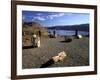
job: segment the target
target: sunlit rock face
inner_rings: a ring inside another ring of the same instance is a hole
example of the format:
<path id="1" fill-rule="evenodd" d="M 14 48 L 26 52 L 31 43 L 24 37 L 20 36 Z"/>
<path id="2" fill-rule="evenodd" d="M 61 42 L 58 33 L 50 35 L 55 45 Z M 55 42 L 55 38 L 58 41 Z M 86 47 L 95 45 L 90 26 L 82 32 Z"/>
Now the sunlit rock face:
<path id="1" fill-rule="evenodd" d="M 36 46 L 39 47 L 40 47 L 40 37 L 48 37 L 48 32 L 46 28 L 45 28 L 40 24 L 36 22 L 24 22 L 22 28 L 23 26 L 22 31 L 23 42 L 22 40 L 23 46 L 31 46 L 33 43 L 32 38 L 36 38 L 35 39 L 34 45 L 36 42 Z M 35 35 L 35 37 L 32 36 Z"/>

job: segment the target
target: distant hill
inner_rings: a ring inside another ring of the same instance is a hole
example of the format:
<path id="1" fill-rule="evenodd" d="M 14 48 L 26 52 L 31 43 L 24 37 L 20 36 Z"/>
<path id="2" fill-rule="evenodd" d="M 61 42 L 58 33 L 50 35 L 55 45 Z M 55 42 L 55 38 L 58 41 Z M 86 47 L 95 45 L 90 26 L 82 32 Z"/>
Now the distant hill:
<path id="1" fill-rule="evenodd" d="M 27 26 L 31 26 L 39 24 L 37 25 L 42 26 L 37 28 L 42 28 L 40 27 L 44 28 L 43 27 L 46 29 L 48 29 L 55 30 L 53 29 L 60 30 L 74 30 L 85 31 L 89 32 L 89 24 L 85 24 L 73 25 L 69 25 L 59 26 L 55 26 L 45 27 L 43 26 L 36 22 L 24 22 L 23 24 L 23 28 Z"/>
<path id="2" fill-rule="evenodd" d="M 41 25 L 39 23 L 35 22 L 23 22 L 23 27 L 28 26 L 37 25 Z"/>
<path id="3" fill-rule="evenodd" d="M 57 26 L 45 27 L 48 29 L 55 30 L 53 29 L 60 30 L 74 30 L 85 31 L 89 32 L 89 24 L 81 24 L 79 25 L 69 25 L 61 26 Z"/>

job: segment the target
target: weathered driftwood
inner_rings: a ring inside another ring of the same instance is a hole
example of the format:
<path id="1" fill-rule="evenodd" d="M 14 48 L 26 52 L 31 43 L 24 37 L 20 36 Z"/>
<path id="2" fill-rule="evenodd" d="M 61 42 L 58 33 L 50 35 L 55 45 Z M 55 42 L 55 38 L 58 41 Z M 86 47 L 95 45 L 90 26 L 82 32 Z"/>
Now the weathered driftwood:
<path id="1" fill-rule="evenodd" d="M 66 56 L 67 56 L 65 52 L 63 51 L 57 54 L 59 55 L 55 56 L 54 56 L 46 62 L 39 67 L 42 68 L 48 67 L 57 62 L 63 61 Z"/>
<path id="2" fill-rule="evenodd" d="M 59 53 L 58 54 L 58 55 L 51 58 L 55 61 L 53 62 L 56 62 L 63 61 L 66 56 L 67 56 L 65 52 L 63 51 Z"/>

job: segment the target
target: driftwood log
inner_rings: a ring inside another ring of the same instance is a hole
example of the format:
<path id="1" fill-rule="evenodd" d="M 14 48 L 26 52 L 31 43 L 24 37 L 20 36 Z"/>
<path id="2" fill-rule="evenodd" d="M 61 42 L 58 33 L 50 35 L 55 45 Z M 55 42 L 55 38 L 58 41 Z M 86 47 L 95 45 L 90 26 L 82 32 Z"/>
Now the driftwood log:
<path id="1" fill-rule="evenodd" d="M 39 67 L 41 68 L 45 68 L 52 65 L 53 64 L 57 62 L 59 62 L 63 61 L 65 57 L 67 57 L 66 53 L 63 51 L 57 54 L 59 55 L 55 56 L 54 56 L 46 62 Z"/>

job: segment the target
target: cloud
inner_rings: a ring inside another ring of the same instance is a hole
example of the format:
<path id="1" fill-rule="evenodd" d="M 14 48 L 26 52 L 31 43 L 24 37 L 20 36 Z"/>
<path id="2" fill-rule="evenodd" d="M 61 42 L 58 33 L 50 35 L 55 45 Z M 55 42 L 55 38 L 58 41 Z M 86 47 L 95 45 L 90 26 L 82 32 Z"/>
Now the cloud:
<path id="1" fill-rule="evenodd" d="M 48 19 L 49 20 L 50 19 L 51 20 L 55 18 L 60 17 L 66 15 L 63 13 L 53 13 L 46 15 L 41 14 L 43 13 L 38 13 L 37 15 L 36 13 L 36 17 L 35 15 L 32 20 L 35 20 L 44 21 Z"/>
<path id="2" fill-rule="evenodd" d="M 22 16 L 22 20 L 25 20 L 25 16 Z"/>
<path id="3" fill-rule="evenodd" d="M 53 19 L 57 17 L 60 17 L 66 15 L 63 13 L 57 13 L 59 14 L 54 14 L 48 15 L 49 20 L 50 19 Z"/>
<path id="4" fill-rule="evenodd" d="M 42 21 L 47 20 L 43 17 L 41 16 L 40 16 L 33 17 L 33 20 L 38 20 Z"/>
<path id="5" fill-rule="evenodd" d="M 44 15 L 42 13 L 38 13 L 35 15 L 39 16 Z"/>

